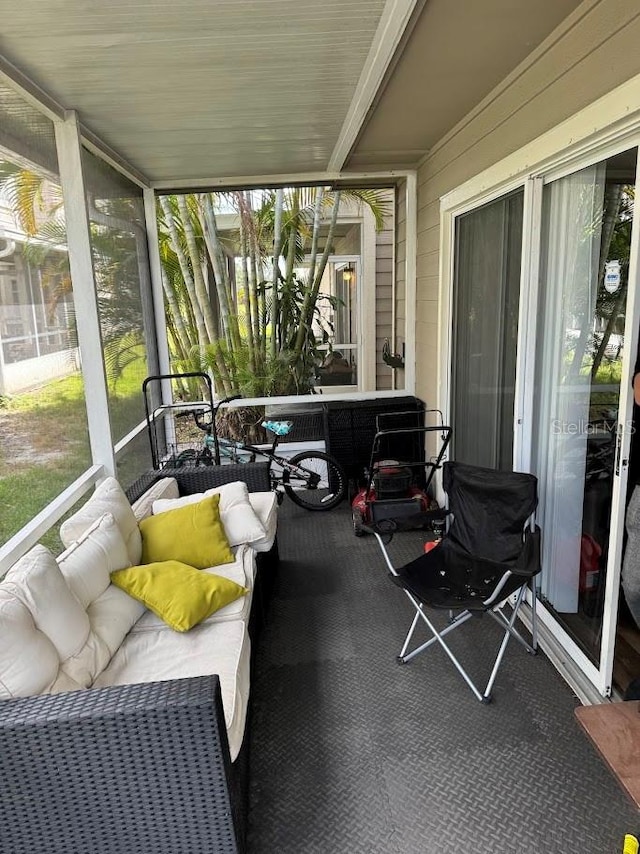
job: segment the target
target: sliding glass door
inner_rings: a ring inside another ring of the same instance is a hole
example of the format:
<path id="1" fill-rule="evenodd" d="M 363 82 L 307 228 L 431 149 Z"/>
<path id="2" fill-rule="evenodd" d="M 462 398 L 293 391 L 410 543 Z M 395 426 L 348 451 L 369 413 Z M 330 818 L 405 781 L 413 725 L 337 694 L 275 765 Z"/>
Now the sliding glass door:
<path id="1" fill-rule="evenodd" d="M 622 598 L 619 612 L 621 564 L 623 560 L 631 436 L 640 426 L 632 421 L 631 378 L 636 357 L 640 308 L 637 262 L 639 238 L 633 225 L 638 149 L 634 148 L 583 161 L 583 167 L 527 179 L 523 188 L 469 211 L 452 214 L 454 256 L 452 281 L 449 406 L 453 434 L 452 459 L 498 469 L 517 468 L 535 473 L 539 482 L 539 520 L 543 533 L 543 569 L 536 582 L 541 618 L 572 661 L 604 696 L 616 685 L 621 691 L 640 665 L 638 652 L 624 672 L 628 634 L 640 652 L 640 627 L 630 619 L 627 636 L 622 632 L 628 611 Z M 640 436 L 630 463 L 640 477 Z"/>
<path id="2" fill-rule="evenodd" d="M 521 189 L 462 216 L 456 221 L 453 308 L 452 415 L 455 460 L 493 468 L 511 469 L 513 464 L 514 393 L 516 373 L 524 191 Z"/>
<path id="3" fill-rule="evenodd" d="M 545 185 L 542 198 L 539 290 L 538 294 L 532 453 L 532 467 L 539 479 L 540 499 L 539 518 L 543 531 L 543 570 L 538 593 L 549 612 L 601 674 L 601 651 L 608 634 L 603 619 L 615 620 L 617 590 L 607 583 L 608 573 L 618 571 L 622 546 L 626 469 L 619 464 L 625 416 L 620 410 L 622 379 L 629 367 L 623 360 L 627 318 L 630 249 L 637 152 L 636 148 L 589 166 Z"/>

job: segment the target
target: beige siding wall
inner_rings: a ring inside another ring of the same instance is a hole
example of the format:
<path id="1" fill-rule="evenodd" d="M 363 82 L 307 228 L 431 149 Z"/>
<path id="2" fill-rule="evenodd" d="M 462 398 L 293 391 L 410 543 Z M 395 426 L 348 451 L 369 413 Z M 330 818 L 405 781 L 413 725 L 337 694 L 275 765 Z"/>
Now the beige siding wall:
<path id="1" fill-rule="evenodd" d="M 433 404 L 436 397 L 437 333 L 440 221 L 439 203 L 440 197 L 534 139 L 640 72 L 640 8 L 627 0 L 588 0 L 499 87 L 433 148 L 418 171 L 418 220 L 416 333 L 417 355 L 417 395 Z M 398 265 L 402 245 L 399 238 Z"/>

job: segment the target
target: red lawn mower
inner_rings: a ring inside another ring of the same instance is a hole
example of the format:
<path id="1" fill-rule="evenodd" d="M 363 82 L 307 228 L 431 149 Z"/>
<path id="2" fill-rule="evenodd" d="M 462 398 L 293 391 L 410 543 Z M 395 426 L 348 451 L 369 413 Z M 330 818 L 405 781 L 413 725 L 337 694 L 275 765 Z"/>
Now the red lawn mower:
<path id="1" fill-rule="evenodd" d="M 365 532 L 365 526 L 387 519 L 408 519 L 416 514 L 433 512 L 434 522 L 441 517 L 442 513 L 433 495 L 432 484 L 435 473 L 442 465 L 451 437 L 451 428 L 443 423 L 442 413 L 438 410 L 426 410 L 424 417 L 438 422 L 429 426 L 404 427 L 396 428 L 389 426 L 393 420 L 409 416 L 417 417 L 417 413 L 388 413 L 378 416 L 369 465 L 365 472 L 366 482 L 352 500 L 352 519 L 355 536 L 362 536 Z M 433 449 L 432 444 L 436 444 L 435 455 L 427 456 Z M 421 527 L 425 523 L 422 516 Z"/>

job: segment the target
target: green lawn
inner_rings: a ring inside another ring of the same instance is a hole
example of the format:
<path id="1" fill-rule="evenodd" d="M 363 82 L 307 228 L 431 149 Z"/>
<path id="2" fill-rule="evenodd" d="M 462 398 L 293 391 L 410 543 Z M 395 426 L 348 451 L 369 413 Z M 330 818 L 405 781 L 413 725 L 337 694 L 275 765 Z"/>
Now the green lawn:
<path id="1" fill-rule="evenodd" d="M 3 400 L 0 410 L 0 493 L 0 543 L 4 543 L 43 508 L 90 465 L 90 452 L 83 384 L 80 376 L 76 375 L 60 380 L 53 381 L 34 391 Z M 141 390 L 140 366 L 144 364 L 139 360 L 127 367 L 116 385 L 110 388 L 110 412 L 114 434 L 120 438 L 143 418 L 144 409 Z M 56 532 L 52 530 L 42 541 L 56 550 L 59 544 Z"/>

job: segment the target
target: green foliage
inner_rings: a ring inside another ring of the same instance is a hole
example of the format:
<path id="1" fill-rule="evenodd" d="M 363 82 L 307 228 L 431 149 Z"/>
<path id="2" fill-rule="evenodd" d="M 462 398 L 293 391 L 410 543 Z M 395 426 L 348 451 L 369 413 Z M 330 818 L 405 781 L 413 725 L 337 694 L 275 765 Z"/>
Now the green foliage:
<path id="1" fill-rule="evenodd" d="M 387 197 L 375 190 L 353 190 L 334 192 L 316 186 L 279 190 L 245 191 L 162 197 L 157 205 L 165 303 L 173 365 L 179 370 L 208 369 L 221 396 L 240 393 L 246 396 L 267 396 L 306 393 L 312 388 L 316 371 L 334 332 L 321 307 L 337 307 L 338 300 L 320 291 L 320 283 L 332 249 L 341 195 L 371 208 L 379 228 L 391 210 Z M 218 224 L 221 205 L 234 216 L 236 226 L 222 230 Z M 305 275 L 298 270 L 310 255 L 311 263 Z"/>

